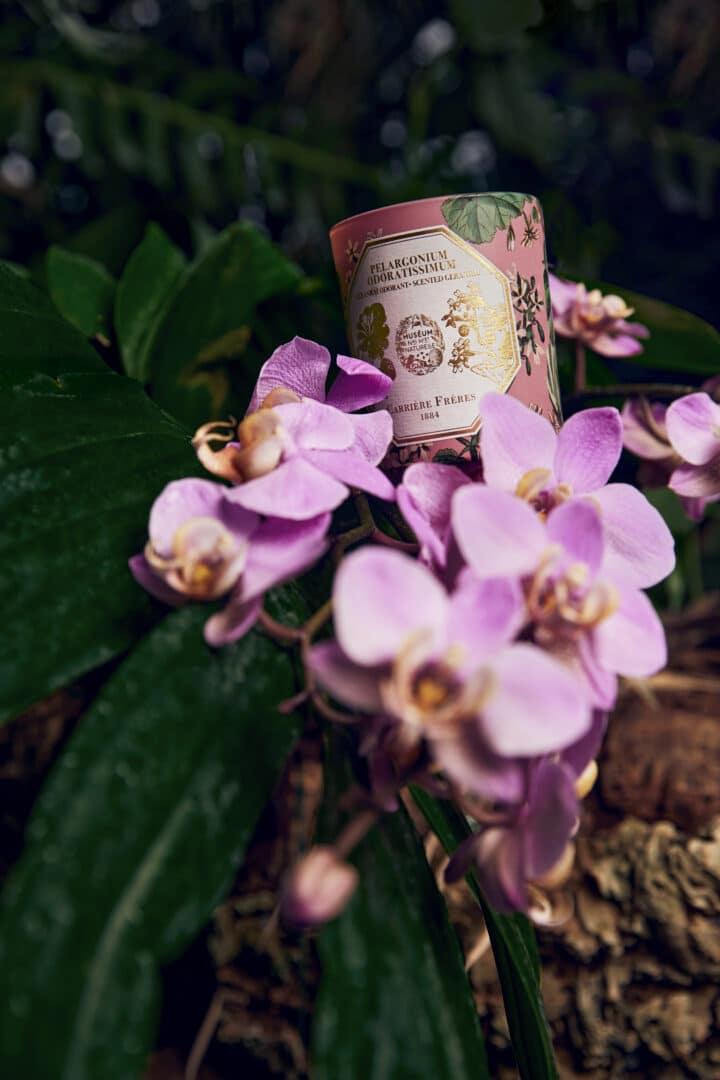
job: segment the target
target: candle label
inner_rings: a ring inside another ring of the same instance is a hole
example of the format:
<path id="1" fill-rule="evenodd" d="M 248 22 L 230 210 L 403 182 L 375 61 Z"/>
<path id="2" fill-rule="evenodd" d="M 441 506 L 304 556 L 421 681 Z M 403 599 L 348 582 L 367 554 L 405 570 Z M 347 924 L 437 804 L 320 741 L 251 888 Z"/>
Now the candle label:
<path id="1" fill-rule="evenodd" d="M 395 379 L 385 405 L 393 417 L 395 445 L 404 446 L 474 434 L 479 428 L 477 400 L 485 391 L 507 391 L 520 369 L 521 361 L 510 284 L 507 277 L 494 264 L 443 225 L 367 240 L 348 284 L 347 305 L 348 326 L 353 354 L 374 364 Z"/>

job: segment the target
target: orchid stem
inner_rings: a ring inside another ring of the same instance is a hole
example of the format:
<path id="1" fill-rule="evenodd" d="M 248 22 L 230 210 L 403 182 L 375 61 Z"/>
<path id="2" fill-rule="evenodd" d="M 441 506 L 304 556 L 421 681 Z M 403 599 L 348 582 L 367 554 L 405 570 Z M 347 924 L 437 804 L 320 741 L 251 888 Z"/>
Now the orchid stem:
<path id="1" fill-rule="evenodd" d="M 339 858 L 346 858 L 378 820 L 382 813 L 379 809 L 371 808 L 361 812 L 348 823 L 336 840 L 333 847 Z"/>
<path id="2" fill-rule="evenodd" d="M 587 374 L 586 351 L 585 346 L 579 339 L 576 340 L 575 355 L 576 356 L 574 389 L 576 393 L 581 393 L 585 391 L 587 380 Z"/>
<path id="3" fill-rule="evenodd" d="M 565 403 L 580 402 L 588 398 L 604 398 L 625 397 L 641 395 L 663 398 L 675 398 L 696 392 L 697 387 L 680 384 L 656 383 L 629 383 L 604 386 L 586 386 L 581 389 L 576 387 L 575 392 L 565 397 Z"/>
<path id="4" fill-rule="evenodd" d="M 276 620 L 263 609 L 260 610 L 258 620 L 267 633 L 276 640 L 282 643 L 294 644 L 302 640 L 304 632 L 303 628 L 296 628 L 287 626 Z"/>

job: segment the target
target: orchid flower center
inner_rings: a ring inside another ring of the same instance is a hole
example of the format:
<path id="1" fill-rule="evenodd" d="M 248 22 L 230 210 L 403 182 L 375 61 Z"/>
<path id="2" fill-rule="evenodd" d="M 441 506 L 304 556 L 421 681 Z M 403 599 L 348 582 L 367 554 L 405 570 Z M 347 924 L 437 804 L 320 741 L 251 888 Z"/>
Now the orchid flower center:
<path id="1" fill-rule="evenodd" d="M 186 522 L 175 531 L 172 541 L 172 557 L 163 557 L 148 543 L 145 550 L 145 557 L 152 567 L 157 570 L 172 588 L 194 599 L 203 600 L 214 599 L 226 593 L 235 585 L 243 570 L 247 554 L 247 543 L 241 543 L 216 519 L 208 517 L 196 517 Z"/>
<path id="2" fill-rule="evenodd" d="M 385 710 L 416 731 L 419 738 L 426 735 L 451 734 L 469 715 L 476 715 L 492 689 L 490 673 L 483 670 L 466 677 L 462 670 L 465 654 L 465 648 L 454 644 L 438 655 L 434 651 L 432 633 L 420 630 L 408 639 L 396 657 L 389 676 L 380 685 L 380 692 Z"/>
<path id="3" fill-rule="evenodd" d="M 554 478 L 550 469 L 538 468 L 527 471 L 519 480 L 516 487 L 515 494 L 529 503 L 540 516 L 544 520 L 552 509 L 571 498 L 573 493 L 570 485 L 566 483 L 553 484 Z"/>
<path id="4" fill-rule="evenodd" d="M 575 637 L 579 633 L 592 629 L 616 611 L 621 600 L 616 587 L 604 582 L 592 581 L 589 567 L 583 562 L 572 563 L 559 570 L 557 564 L 560 551 L 556 545 L 551 545 L 547 549 L 535 574 L 525 585 L 527 608 L 532 619 L 537 625 L 540 639 L 549 640 L 559 637 Z"/>
<path id="5" fill-rule="evenodd" d="M 264 406 L 260 409 L 250 414 L 237 425 L 236 438 L 233 437 L 234 422 L 217 421 L 206 424 L 197 430 L 192 442 L 199 460 L 208 471 L 236 484 L 263 476 L 275 469 L 282 459 L 286 441 L 279 413 Z M 212 444 L 219 442 L 227 444 L 218 450 L 212 448 Z"/>

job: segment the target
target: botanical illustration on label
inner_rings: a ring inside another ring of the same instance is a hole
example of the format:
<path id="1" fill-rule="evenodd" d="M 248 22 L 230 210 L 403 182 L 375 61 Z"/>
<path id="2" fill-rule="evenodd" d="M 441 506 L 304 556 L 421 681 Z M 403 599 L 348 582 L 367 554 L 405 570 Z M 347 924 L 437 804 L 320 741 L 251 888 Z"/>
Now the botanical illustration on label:
<path id="1" fill-rule="evenodd" d="M 473 434 L 479 428 L 477 400 L 488 390 L 507 391 L 521 366 L 510 285 L 502 271 L 443 225 L 367 241 L 360 255 L 349 285 L 347 301 L 348 331 L 354 355 L 371 362 L 395 378 L 386 405 L 393 418 L 396 446 Z"/>

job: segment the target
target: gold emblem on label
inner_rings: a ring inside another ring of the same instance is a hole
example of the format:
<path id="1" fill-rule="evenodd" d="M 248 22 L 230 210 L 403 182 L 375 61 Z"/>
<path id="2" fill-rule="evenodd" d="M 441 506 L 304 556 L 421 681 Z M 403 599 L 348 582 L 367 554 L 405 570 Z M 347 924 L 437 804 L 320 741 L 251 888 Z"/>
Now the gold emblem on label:
<path id="1" fill-rule="evenodd" d="M 485 299 L 476 284 L 470 284 L 467 288 L 456 290 L 448 300 L 448 310 L 442 318 L 447 328 L 456 328 L 459 336 L 453 345 L 449 366 L 455 372 L 469 370 L 488 378 L 503 388 L 514 373 L 516 365 L 511 335 L 515 328 L 509 325 L 507 311 L 503 305 L 491 306 Z"/>
<path id="2" fill-rule="evenodd" d="M 433 319 L 423 314 L 413 314 L 401 320 L 395 335 L 395 345 L 397 357 L 404 368 L 412 374 L 420 376 L 428 374 L 440 366 L 444 356 L 444 341 L 440 327 Z"/>

